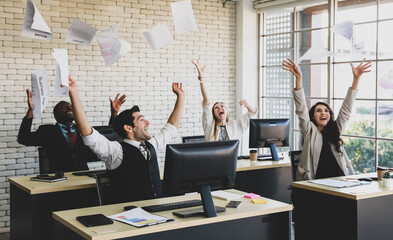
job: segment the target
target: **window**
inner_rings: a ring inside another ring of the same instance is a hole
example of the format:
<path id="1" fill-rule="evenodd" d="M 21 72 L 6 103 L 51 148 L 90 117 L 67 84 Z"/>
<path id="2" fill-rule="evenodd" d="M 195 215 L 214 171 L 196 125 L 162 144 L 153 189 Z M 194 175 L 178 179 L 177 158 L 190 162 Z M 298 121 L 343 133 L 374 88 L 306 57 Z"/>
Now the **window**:
<path id="1" fill-rule="evenodd" d="M 297 149 L 301 136 L 298 126 L 298 119 L 295 113 L 292 92 L 294 85 L 294 79 L 292 74 L 282 70 L 281 63 L 284 58 L 299 59 L 313 44 L 322 44 L 325 48 L 342 55 L 330 59 L 326 57 L 302 61 L 299 65 L 303 74 L 303 85 L 308 107 L 319 101 L 328 102 L 337 115 L 347 91 L 352 82 L 351 61 L 356 65 L 365 57 L 374 63 L 370 72 L 363 75 L 359 85 L 359 92 L 353 108 L 351 118 L 342 134 L 345 149 L 354 167 L 356 172 L 368 172 L 375 171 L 377 166 L 393 167 L 393 45 L 391 44 L 393 23 L 393 0 L 371 0 L 357 1 L 349 0 L 343 1 L 315 1 L 310 5 L 282 8 L 260 13 L 260 26 L 261 32 L 260 41 L 261 77 L 260 81 L 261 91 L 260 102 L 262 117 L 267 118 L 291 118 L 291 149 Z M 364 46 L 359 54 L 351 54 L 351 46 L 348 40 L 331 32 L 329 27 L 348 20 L 354 21 L 354 42 Z M 328 19 L 336 19 L 330 23 Z"/>

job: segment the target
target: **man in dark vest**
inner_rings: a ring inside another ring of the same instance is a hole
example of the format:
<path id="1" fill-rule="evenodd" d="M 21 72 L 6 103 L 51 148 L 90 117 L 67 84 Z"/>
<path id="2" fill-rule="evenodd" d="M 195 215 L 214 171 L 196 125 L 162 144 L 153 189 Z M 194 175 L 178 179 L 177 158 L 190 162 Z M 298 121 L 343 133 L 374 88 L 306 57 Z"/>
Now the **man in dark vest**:
<path id="1" fill-rule="evenodd" d="M 58 102 L 52 111 L 56 120 L 56 124 L 50 124 L 42 125 L 34 132 L 31 131 L 33 116 L 32 92 L 28 89 L 26 91 L 27 95 L 28 110 L 25 117 L 23 118 L 18 135 L 18 143 L 29 146 L 42 146 L 46 153 L 49 161 L 49 173 L 53 173 L 57 171 L 63 171 L 65 172 L 81 170 L 87 170 L 88 168 L 86 160 L 89 156 L 94 156 L 90 149 L 84 145 L 83 141 L 78 131 L 74 122 L 74 117 L 71 104 L 65 101 Z M 126 96 L 124 95 L 119 98 L 119 93 L 114 100 L 111 100 L 111 119 L 117 116 L 117 113 L 124 101 Z"/>
<path id="2" fill-rule="evenodd" d="M 135 106 L 120 113 L 114 120 L 113 124 L 115 131 L 125 140 L 121 143 L 108 140 L 91 127 L 84 111 L 79 97 L 76 82 L 70 77 L 69 91 L 76 122 L 82 136 L 84 142 L 100 159 L 104 161 L 109 172 L 110 183 L 111 187 L 114 191 L 116 202 L 134 201 L 162 197 L 162 192 L 157 160 L 157 152 L 165 147 L 167 143 L 176 136 L 180 122 L 184 104 L 185 95 L 181 84 L 176 83 L 172 84 L 172 90 L 178 96 L 173 110 L 167 122 L 159 133 L 152 137 L 148 132 L 149 122 L 140 112 L 139 107 Z"/>

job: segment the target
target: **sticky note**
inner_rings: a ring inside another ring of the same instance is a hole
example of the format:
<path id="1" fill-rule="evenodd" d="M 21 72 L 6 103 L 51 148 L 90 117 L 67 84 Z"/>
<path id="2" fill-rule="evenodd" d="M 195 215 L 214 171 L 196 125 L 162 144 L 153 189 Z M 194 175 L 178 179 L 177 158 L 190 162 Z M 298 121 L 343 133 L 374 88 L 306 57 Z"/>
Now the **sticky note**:
<path id="1" fill-rule="evenodd" d="M 244 197 L 247 198 L 253 199 L 256 198 L 260 198 L 260 195 L 252 193 L 247 193 L 249 194 L 245 194 Z"/>
<path id="2" fill-rule="evenodd" d="M 251 201 L 255 204 L 265 204 L 268 202 L 264 199 L 260 198 L 254 198 L 256 199 L 251 199 Z"/>

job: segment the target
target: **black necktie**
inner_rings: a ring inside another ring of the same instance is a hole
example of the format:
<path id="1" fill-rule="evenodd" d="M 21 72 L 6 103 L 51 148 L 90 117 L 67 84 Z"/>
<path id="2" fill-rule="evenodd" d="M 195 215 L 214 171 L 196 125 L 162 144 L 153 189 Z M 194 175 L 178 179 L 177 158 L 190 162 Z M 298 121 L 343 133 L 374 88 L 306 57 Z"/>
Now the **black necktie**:
<path id="1" fill-rule="evenodd" d="M 149 162 L 151 157 L 150 151 L 149 150 L 144 142 L 142 142 L 139 147 L 139 148 L 147 161 Z"/>

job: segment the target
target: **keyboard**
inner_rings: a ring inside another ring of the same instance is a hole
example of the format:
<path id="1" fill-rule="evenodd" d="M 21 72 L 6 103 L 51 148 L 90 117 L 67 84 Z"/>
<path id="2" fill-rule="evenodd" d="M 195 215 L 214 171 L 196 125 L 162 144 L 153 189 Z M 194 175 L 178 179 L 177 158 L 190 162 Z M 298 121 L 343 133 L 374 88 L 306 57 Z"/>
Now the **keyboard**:
<path id="1" fill-rule="evenodd" d="M 107 172 L 106 169 L 98 169 L 96 170 L 89 170 L 85 171 L 73 172 L 72 175 L 79 176 L 91 176 L 95 174 L 103 174 Z"/>
<path id="2" fill-rule="evenodd" d="M 177 202 L 169 203 L 155 205 L 145 206 L 141 208 L 145 210 L 145 211 L 152 212 L 164 211 L 169 210 L 182 208 L 186 208 L 191 207 L 198 206 L 202 205 L 202 201 L 197 199 L 193 200 L 190 200 Z"/>
<path id="3" fill-rule="evenodd" d="M 270 154 L 259 154 L 258 153 L 257 158 L 266 158 L 270 157 L 271 159 L 272 155 Z M 238 155 L 238 159 L 250 159 L 250 155 L 240 155 L 239 157 Z"/>

